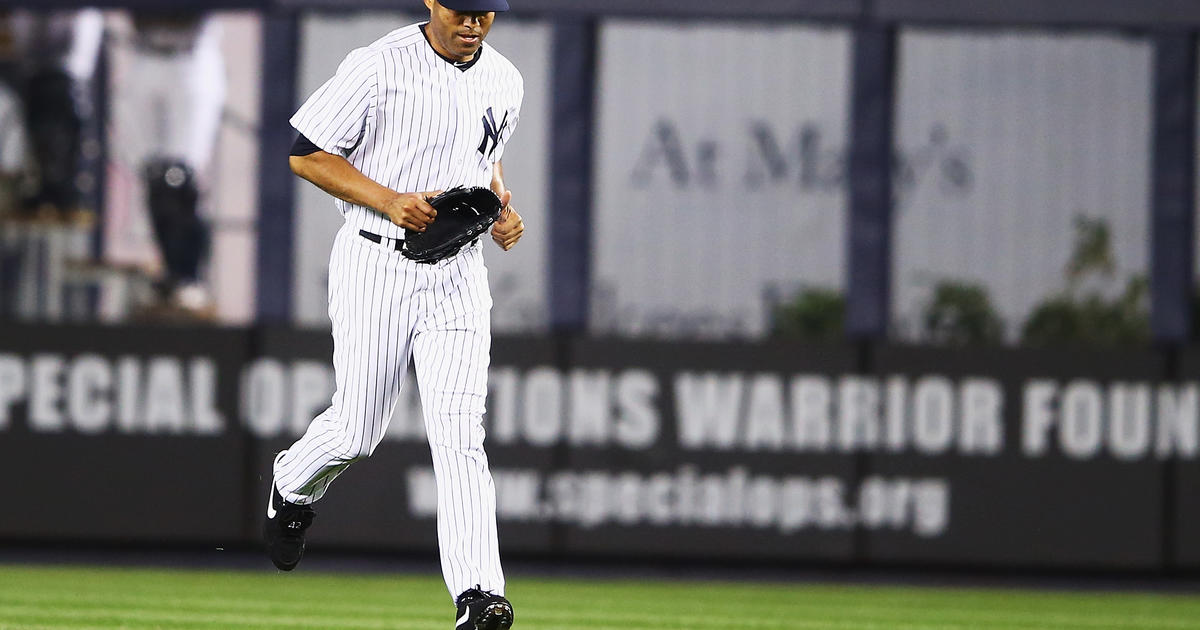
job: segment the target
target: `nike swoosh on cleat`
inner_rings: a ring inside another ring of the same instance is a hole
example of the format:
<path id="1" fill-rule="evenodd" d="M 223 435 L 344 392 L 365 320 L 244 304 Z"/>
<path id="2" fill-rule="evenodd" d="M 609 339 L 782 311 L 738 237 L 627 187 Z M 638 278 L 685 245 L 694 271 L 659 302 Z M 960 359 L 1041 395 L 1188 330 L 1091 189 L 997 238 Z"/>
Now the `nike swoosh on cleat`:
<path id="1" fill-rule="evenodd" d="M 463 623 L 469 619 L 470 613 L 469 606 L 468 609 L 455 623 L 455 629 L 457 630 Z"/>
<path id="2" fill-rule="evenodd" d="M 275 490 L 275 480 L 273 474 L 269 492 L 267 509 L 266 514 L 269 521 L 273 519 L 277 516 L 277 511 L 273 504 L 273 498 Z M 287 451 L 285 450 L 276 455 L 273 461 L 272 470 L 279 461 Z"/>

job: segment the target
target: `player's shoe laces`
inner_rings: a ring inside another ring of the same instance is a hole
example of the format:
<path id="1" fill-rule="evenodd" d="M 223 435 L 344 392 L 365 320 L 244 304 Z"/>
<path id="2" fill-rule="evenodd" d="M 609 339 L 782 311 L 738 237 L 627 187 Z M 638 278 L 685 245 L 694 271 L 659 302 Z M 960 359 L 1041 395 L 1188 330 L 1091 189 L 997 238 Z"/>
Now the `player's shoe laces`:
<path id="1" fill-rule="evenodd" d="M 275 566 L 280 570 L 289 571 L 293 570 L 302 558 L 305 547 L 305 533 L 315 517 L 315 513 L 311 506 L 285 502 L 272 481 L 271 493 L 264 522 L 263 532 L 267 553 Z"/>
<path id="2" fill-rule="evenodd" d="M 476 588 L 470 589 L 461 594 L 456 600 L 457 608 L 457 617 L 455 630 L 506 630 L 512 626 L 514 618 L 513 608 L 510 602 L 502 596 L 481 590 L 477 584 Z"/>

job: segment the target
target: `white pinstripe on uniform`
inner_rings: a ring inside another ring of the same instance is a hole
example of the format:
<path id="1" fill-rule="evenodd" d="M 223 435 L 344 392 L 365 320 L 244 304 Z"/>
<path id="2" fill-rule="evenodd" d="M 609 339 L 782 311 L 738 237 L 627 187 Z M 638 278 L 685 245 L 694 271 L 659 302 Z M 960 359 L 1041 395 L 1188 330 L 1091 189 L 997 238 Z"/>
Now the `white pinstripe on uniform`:
<path id="1" fill-rule="evenodd" d="M 495 524 L 495 493 L 483 447 L 487 371 L 490 358 L 490 296 L 480 243 L 434 265 L 413 263 L 396 252 L 390 238 L 403 238 L 403 230 L 375 211 L 338 200 L 337 205 L 347 220 L 335 239 L 330 260 L 329 311 L 333 329 L 336 390 L 330 407 L 313 420 L 307 431 L 275 464 L 276 486 L 285 500 L 303 504 L 319 500 L 335 477 L 354 461 L 369 456 L 382 438 L 395 405 L 410 354 L 414 360 L 438 487 L 438 535 L 444 577 L 452 598 L 475 585 L 502 594 L 504 589 Z M 291 120 L 296 129 L 323 150 L 344 157 L 367 176 L 396 191 L 409 192 L 445 189 L 457 185 L 490 186 L 493 168 L 515 126 L 523 93 L 522 79 L 513 65 L 486 43 L 473 67 L 463 72 L 436 54 L 416 24 L 398 29 L 369 46 L 350 52 L 333 78 L 312 95 Z M 489 107 L 494 128 L 508 122 L 490 141 L 485 130 Z M 387 237 L 378 244 L 359 236 L 360 229 Z"/>

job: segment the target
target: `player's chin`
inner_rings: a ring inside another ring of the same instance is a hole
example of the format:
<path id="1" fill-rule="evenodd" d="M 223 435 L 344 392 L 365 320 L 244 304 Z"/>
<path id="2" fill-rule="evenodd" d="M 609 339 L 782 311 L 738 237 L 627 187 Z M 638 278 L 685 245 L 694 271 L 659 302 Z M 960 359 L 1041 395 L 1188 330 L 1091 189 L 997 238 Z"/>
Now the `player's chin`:
<path id="1" fill-rule="evenodd" d="M 481 39 L 471 41 L 465 40 L 462 38 L 457 38 L 457 50 L 455 51 L 460 57 L 465 58 L 473 56 L 480 48 L 482 43 Z"/>

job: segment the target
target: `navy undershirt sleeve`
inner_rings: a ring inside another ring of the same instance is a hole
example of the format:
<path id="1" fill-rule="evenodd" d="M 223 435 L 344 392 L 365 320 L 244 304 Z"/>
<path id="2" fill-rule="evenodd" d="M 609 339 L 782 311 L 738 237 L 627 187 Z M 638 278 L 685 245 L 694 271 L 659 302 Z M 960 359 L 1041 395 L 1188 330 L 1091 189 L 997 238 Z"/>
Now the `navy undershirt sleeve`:
<path id="1" fill-rule="evenodd" d="M 302 134 L 299 134 L 294 143 L 290 151 L 290 156 L 306 156 L 322 150 Z"/>

